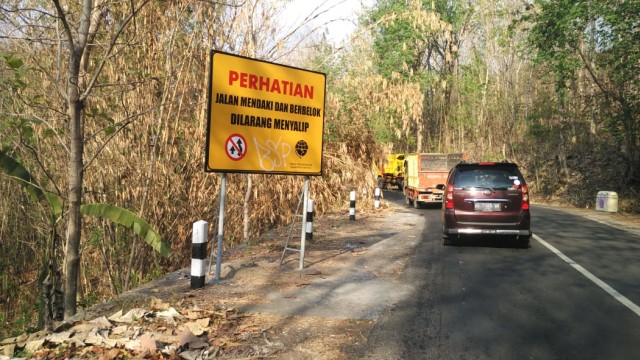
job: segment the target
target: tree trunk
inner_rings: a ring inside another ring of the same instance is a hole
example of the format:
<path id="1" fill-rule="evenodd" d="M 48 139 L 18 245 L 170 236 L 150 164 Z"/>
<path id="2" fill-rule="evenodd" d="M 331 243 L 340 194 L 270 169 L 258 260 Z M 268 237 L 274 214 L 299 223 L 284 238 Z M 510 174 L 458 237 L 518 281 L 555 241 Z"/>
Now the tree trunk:
<path id="1" fill-rule="evenodd" d="M 86 45 L 90 22 L 91 10 L 93 6 L 92 0 L 84 0 L 83 2 L 77 41 L 73 43 L 73 38 L 67 27 L 70 51 L 68 60 L 66 89 L 67 109 L 69 132 L 68 192 L 68 218 L 66 234 L 64 269 L 64 319 L 76 314 L 77 306 L 78 278 L 80 266 L 80 252 L 81 230 L 82 226 L 80 208 L 82 204 L 83 186 L 83 148 L 84 142 L 82 121 L 84 113 L 84 100 L 81 96 L 80 85 L 80 69 L 82 58 Z M 56 2 L 60 15 L 65 14 Z"/>
<path id="2" fill-rule="evenodd" d="M 561 95 L 559 95 L 558 105 L 559 127 L 559 134 L 558 153 L 557 157 L 559 169 L 559 172 L 563 180 L 566 180 L 569 175 L 569 171 L 567 163 L 567 158 L 565 146 L 564 124 L 566 119 L 565 118 L 565 114 L 564 97 Z"/>
<path id="3" fill-rule="evenodd" d="M 634 185 L 640 183 L 640 173 L 638 170 L 638 166 L 640 163 L 640 152 L 638 151 L 637 134 L 638 132 L 636 119 L 634 118 L 632 109 L 626 102 L 621 101 L 622 110 L 626 141 L 626 147 L 628 159 L 627 160 L 627 178 L 626 180 L 627 184 Z"/>
<path id="4" fill-rule="evenodd" d="M 64 317 L 67 318 L 75 314 L 77 307 L 77 299 L 78 278 L 80 263 L 81 218 L 80 207 L 82 203 L 83 165 L 83 145 L 81 119 L 82 117 L 82 102 L 75 100 L 70 103 L 70 120 L 69 124 L 70 140 L 70 157 L 68 169 L 69 183 L 68 188 L 69 206 L 66 239 L 65 260 Z M 75 94 L 75 96 L 70 96 L 70 99 L 76 99 L 78 93 L 77 88 L 73 83 L 68 87 L 76 90 L 70 90 L 69 94 Z M 75 79 L 79 79 L 76 75 Z"/>

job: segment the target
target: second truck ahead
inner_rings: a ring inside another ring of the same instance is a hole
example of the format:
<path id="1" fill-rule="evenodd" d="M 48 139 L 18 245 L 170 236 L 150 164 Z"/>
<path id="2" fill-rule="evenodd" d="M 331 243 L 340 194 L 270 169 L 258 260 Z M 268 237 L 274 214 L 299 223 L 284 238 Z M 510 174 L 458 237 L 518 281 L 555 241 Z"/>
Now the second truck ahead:
<path id="1" fill-rule="evenodd" d="M 449 170 L 458 163 L 466 158 L 465 153 L 415 153 L 405 155 L 404 168 L 404 193 L 406 204 L 412 205 L 417 208 L 424 204 L 442 204 L 444 189 Z"/>
<path id="2" fill-rule="evenodd" d="M 386 189 L 390 189 L 393 185 L 393 187 L 397 187 L 398 190 L 402 190 L 404 175 L 403 177 L 405 155 L 401 153 L 395 154 L 388 154 L 386 157 L 385 163 L 379 167 L 379 176 L 381 176 L 383 180 L 383 184 L 379 187 Z"/>

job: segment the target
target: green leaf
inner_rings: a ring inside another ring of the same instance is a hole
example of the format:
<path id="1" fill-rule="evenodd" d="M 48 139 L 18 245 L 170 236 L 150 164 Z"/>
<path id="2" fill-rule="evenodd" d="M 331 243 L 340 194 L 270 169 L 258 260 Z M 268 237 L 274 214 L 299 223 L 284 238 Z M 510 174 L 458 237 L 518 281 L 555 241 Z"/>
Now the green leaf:
<path id="1" fill-rule="evenodd" d="M 19 59 L 15 58 L 8 58 L 7 61 L 8 66 L 12 68 L 13 69 L 17 69 L 23 66 L 23 61 Z"/>
<path id="2" fill-rule="evenodd" d="M 56 218 L 61 215 L 62 211 L 62 204 L 60 196 L 54 193 L 50 192 L 45 192 L 45 196 L 50 206 L 52 213 Z"/>
<path id="3" fill-rule="evenodd" d="M 34 131 L 32 127 L 27 125 L 23 125 L 22 128 L 22 135 L 27 138 L 29 139 L 33 139 L 34 137 Z"/>
<path id="4" fill-rule="evenodd" d="M 45 191 L 36 183 L 33 177 L 21 164 L 1 150 L 0 151 L 0 169 L 10 177 L 18 181 L 25 189 L 34 201 L 46 200 L 49 203 L 51 212 L 54 217 L 58 217 L 62 213 L 62 209 L 60 197 L 56 194 L 51 192 Z"/>
<path id="5" fill-rule="evenodd" d="M 168 243 L 160 236 L 158 232 L 151 228 L 149 224 L 145 220 L 128 210 L 117 206 L 99 203 L 87 204 L 82 205 L 80 210 L 82 214 L 107 219 L 119 225 L 129 228 L 139 235 L 158 253 L 167 258 L 172 257 L 172 252 Z"/>
<path id="6" fill-rule="evenodd" d="M 32 176 L 23 166 L 14 159 L 0 150 L 0 166 L 5 173 L 11 177 L 19 181 L 25 188 L 34 201 L 39 201 L 42 197 L 42 190 L 36 186 Z"/>
<path id="7" fill-rule="evenodd" d="M 48 128 L 45 128 L 42 133 L 42 137 L 43 139 L 47 139 L 52 137 L 56 134 L 55 133 L 52 129 Z"/>
<path id="8" fill-rule="evenodd" d="M 23 81 L 17 78 L 13 78 L 15 79 L 11 79 L 10 81 L 14 86 L 18 88 L 22 88 L 26 87 L 26 83 Z"/>

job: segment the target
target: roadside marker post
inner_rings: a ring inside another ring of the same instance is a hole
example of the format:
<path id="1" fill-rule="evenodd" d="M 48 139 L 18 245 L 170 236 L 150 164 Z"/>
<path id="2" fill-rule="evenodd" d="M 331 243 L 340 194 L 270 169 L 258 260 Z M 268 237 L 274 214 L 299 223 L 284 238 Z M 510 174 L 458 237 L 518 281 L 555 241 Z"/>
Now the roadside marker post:
<path id="1" fill-rule="evenodd" d="M 380 188 L 376 187 L 374 192 L 375 196 L 374 205 L 375 209 L 378 209 L 380 206 Z"/>
<path id="2" fill-rule="evenodd" d="M 306 175 L 303 187 L 302 202 L 303 207 L 301 217 L 301 235 L 300 248 L 299 269 L 304 269 L 304 260 L 306 248 L 306 216 L 309 198 L 310 178 Z"/>
<path id="3" fill-rule="evenodd" d="M 350 194 L 350 201 L 349 218 L 350 220 L 355 221 L 356 209 L 356 193 L 355 191 L 351 191 Z"/>
<path id="4" fill-rule="evenodd" d="M 193 223 L 192 246 L 191 277 L 191 289 L 195 289 L 203 287 L 205 283 L 206 259 L 207 238 L 208 230 L 208 223 L 202 219 L 194 223 Z"/>
<path id="5" fill-rule="evenodd" d="M 306 231 L 305 240 L 309 240 L 309 241 L 313 240 L 313 200 L 309 199 L 307 204 L 306 221 Z"/>

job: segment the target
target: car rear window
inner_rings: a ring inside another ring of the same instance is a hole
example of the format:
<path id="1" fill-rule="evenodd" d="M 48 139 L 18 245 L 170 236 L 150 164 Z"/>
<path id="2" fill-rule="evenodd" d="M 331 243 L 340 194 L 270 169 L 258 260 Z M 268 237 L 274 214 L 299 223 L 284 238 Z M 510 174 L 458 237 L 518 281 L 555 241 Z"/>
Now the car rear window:
<path id="1" fill-rule="evenodd" d="M 506 189 L 516 187 L 523 183 L 522 177 L 516 167 L 485 167 L 487 168 L 478 167 L 474 168 L 460 168 L 453 182 L 454 187 L 464 189 L 478 187 L 488 187 L 494 189 Z"/>

